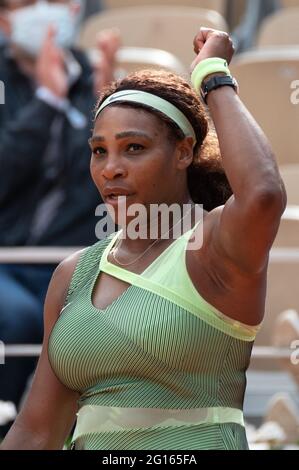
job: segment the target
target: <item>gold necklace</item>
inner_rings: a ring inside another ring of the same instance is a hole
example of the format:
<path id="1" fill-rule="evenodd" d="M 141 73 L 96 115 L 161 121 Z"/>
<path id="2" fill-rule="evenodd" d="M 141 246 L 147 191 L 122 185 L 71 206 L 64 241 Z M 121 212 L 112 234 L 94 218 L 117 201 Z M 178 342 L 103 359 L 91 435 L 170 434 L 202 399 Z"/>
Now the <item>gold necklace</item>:
<path id="1" fill-rule="evenodd" d="M 191 209 L 174 225 L 168 231 L 163 234 L 161 238 L 156 239 L 145 251 L 135 259 L 132 261 L 128 263 L 123 263 L 119 262 L 116 258 L 115 253 L 120 245 L 121 239 L 119 239 L 117 244 L 112 249 L 110 252 L 115 262 L 121 266 L 126 267 L 131 265 L 135 263 L 145 255 L 151 248 L 167 234 L 169 234 L 171 230 L 175 228 L 178 224 L 182 222 L 186 216 L 190 213 L 195 206 L 194 202 L 192 205 L 191 203 Z"/>

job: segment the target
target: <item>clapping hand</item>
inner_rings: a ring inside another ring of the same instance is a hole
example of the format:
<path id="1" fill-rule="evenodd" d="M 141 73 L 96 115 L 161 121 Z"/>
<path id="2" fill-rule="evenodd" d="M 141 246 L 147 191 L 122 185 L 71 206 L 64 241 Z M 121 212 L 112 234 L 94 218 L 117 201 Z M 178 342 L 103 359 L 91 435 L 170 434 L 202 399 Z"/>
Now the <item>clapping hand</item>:
<path id="1" fill-rule="evenodd" d="M 67 72 L 65 68 L 64 58 L 64 54 L 62 50 L 56 46 L 54 39 L 55 39 L 55 28 L 51 26 L 49 28 L 40 53 L 37 60 L 35 68 L 35 78 L 38 85 L 48 88 L 51 92 L 59 98 L 66 98 L 68 91 L 68 79 Z"/>
<path id="2" fill-rule="evenodd" d="M 94 89 L 96 96 L 101 91 L 103 87 L 107 85 L 114 80 L 114 75 L 116 60 L 116 54 L 121 45 L 120 34 L 118 30 L 114 29 L 106 30 L 99 33 L 97 37 L 96 45 L 98 52 L 96 61 L 94 64 Z"/>

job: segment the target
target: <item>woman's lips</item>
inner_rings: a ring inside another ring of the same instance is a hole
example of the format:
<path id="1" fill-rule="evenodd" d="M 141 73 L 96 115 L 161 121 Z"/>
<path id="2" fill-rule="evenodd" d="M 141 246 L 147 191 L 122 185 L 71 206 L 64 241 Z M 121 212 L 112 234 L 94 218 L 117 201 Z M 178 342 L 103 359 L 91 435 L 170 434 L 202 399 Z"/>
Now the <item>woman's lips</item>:
<path id="1" fill-rule="evenodd" d="M 128 200 L 129 199 L 133 197 L 135 195 L 131 194 L 133 195 L 110 195 L 106 197 L 105 198 L 105 203 L 111 204 L 112 206 L 116 206 L 121 205 L 127 202 Z"/>

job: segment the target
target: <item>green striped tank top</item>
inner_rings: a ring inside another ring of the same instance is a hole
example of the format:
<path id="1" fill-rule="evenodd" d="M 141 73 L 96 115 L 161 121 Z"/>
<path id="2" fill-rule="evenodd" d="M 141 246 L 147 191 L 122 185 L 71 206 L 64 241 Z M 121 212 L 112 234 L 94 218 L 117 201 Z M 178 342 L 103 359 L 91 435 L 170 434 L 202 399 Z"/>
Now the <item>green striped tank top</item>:
<path id="1" fill-rule="evenodd" d="M 242 411 L 246 380 L 245 374 L 249 364 L 251 351 L 257 328 L 246 326 L 225 316 L 202 298 L 194 286 L 187 272 L 185 260 L 186 245 L 192 233 L 192 229 L 176 240 L 140 275 L 111 264 L 107 257 L 119 234 L 114 234 L 90 247 L 83 252 L 73 275 L 64 307 L 50 335 L 48 349 L 49 359 L 54 372 L 63 384 L 80 394 L 79 409 L 73 440 L 76 449 L 126 450 L 165 450 L 248 449 Z M 95 308 L 92 302 L 92 295 L 96 281 L 102 271 L 130 284 L 126 291 L 104 309 Z"/>

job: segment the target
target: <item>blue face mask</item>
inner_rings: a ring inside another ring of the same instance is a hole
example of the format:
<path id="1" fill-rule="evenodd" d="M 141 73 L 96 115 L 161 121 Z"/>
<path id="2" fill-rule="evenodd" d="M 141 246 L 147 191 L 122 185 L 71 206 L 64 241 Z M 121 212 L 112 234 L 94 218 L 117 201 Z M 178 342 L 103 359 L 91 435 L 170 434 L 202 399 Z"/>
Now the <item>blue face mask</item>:
<path id="1" fill-rule="evenodd" d="M 55 42 L 59 48 L 68 48 L 72 46 L 76 38 L 79 28 L 80 12 L 77 14 L 71 11 L 70 3 L 63 4 L 61 3 L 50 3 L 41 0 L 34 4 L 17 10 L 10 13 L 11 27 L 11 34 L 10 41 L 24 51 L 32 56 L 37 56 L 40 51 L 48 29 L 50 25 L 54 25 L 56 32 Z M 82 3 L 80 0 L 75 3 Z"/>

